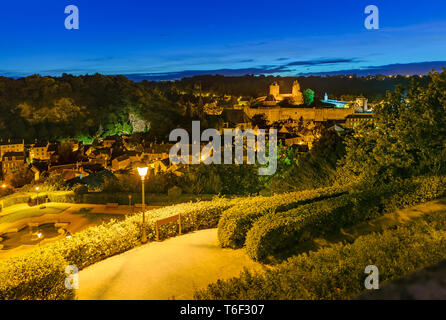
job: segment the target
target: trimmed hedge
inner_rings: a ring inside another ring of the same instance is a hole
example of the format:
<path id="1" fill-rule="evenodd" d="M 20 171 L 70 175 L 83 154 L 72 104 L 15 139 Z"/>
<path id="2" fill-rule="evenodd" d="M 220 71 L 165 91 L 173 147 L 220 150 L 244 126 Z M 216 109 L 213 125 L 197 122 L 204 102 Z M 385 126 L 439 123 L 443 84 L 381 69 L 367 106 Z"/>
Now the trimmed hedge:
<path id="1" fill-rule="evenodd" d="M 304 191 L 275 195 L 270 197 L 257 197 L 252 199 L 252 201 L 245 201 L 243 204 L 235 206 L 227 210 L 223 213 L 218 225 L 218 237 L 221 247 L 240 248 L 244 245 L 246 236 L 253 223 L 261 217 L 269 213 L 274 213 L 286 211 L 304 204 L 325 199 L 332 197 L 336 197 L 344 193 L 338 188 L 323 188 L 319 189 Z"/>
<path id="2" fill-rule="evenodd" d="M 49 192 L 42 192 L 38 193 L 39 203 L 44 203 L 47 196 L 51 202 L 75 203 L 75 196 L 74 192 L 70 191 L 53 191 Z M 35 202 L 37 194 L 36 192 L 29 192 L 25 193 L 21 192 L 19 193 L 15 193 L 7 196 L 0 199 L 0 204 L 5 208 L 14 205 L 18 204 L 27 203 L 31 199 Z"/>
<path id="3" fill-rule="evenodd" d="M 338 232 L 341 228 L 351 226 L 361 222 L 369 220 L 396 209 L 435 199 L 446 194 L 445 177 L 429 177 L 409 180 L 373 189 L 365 190 L 355 193 L 302 206 L 289 211 L 277 214 L 273 213 L 264 216 L 257 221 L 249 231 L 246 238 L 246 246 L 247 254 L 256 261 L 268 262 L 270 257 L 281 258 L 292 255 L 292 251 L 302 242 L 316 237 Z"/>
<path id="4" fill-rule="evenodd" d="M 97 204 L 105 204 L 110 202 L 114 202 L 123 205 L 129 205 L 129 200 L 128 195 L 131 194 L 132 196 L 132 203 L 141 203 L 141 192 L 137 193 L 132 193 L 118 192 L 114 193 L 100 192 L 91 192 L 83 195 L 80 202 L 84 203 Z M 183 194 L 178 197 L 173 197 L 166 194 L 162 194 L 146 193 L 145 200 L 147 205 L 169 205 L 199 200 L 204 201 L 212 200 L 216 195 L 200 194 L 202 195 L 187 194 Z"/>
<path id="5" fill-rule="evenodd" d="M 14 259 L 10 259 L 0 262 L 0 300 L 26 300 L 37 299 L 42 300 L 69 299 L 73 298 L 73 291 L 65 289 L 65 268 L 68 264 L 60 255 L 55 255 L 43 248 L 21 256 Z"/>
<path id="6" fill-rule="evenodd" d="M 238 277 L 227 280 L 220 280 L 204 289 L 195 293 L 195 298 L 203 300 L 217 299 L 228 300 L 255 300 L 344 299 L 354 298 L 364 291 L 365 267 L 369 265 L 378 266 L 380 283 L 396 279 L 421 268 L 437 263 L 446 258 L 446 228 L 445 224 L 446 212 L 422 218 L 406 226 L 371 234 L 357 238 L 352 244 L 339 244 L 313 252 L 303 254 L 291 258 L 274 269 L 267 270 L 264 274 L 256 274 L 245 271 Z"/>

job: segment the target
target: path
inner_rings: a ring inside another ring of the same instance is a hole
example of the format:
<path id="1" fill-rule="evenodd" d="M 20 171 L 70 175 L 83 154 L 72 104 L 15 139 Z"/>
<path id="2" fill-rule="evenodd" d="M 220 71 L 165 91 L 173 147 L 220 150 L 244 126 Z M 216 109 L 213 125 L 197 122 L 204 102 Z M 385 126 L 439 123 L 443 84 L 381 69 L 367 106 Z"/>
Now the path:
<path id="1" fill-rule="evenodd" d="M 248 258 L 243 249 L 236 250 L 219 248 L 217 237 L 217 229 L 208 229 L 165 240 L 161 242 L 152 242 L 119 255 L 110 258 L 88 267 L 80 272 L 79 282 L 78 299 L 145 299 L 149 300 L 156 299 L 192 299 L 195 289 L 204 287 L 215 280 L 237 276 L 246 267 L 252 270 L 261 271 L 264 267 Z"/>

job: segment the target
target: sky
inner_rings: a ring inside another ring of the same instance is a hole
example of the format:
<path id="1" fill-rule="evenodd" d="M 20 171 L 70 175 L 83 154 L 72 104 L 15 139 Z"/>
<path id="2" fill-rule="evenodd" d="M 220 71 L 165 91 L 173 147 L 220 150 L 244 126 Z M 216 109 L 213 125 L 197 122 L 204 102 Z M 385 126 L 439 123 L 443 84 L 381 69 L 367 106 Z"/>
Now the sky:
<path id="1" fill-rule="evenodd" d="M 134 79 L 169 80 L 199 74 L 241 75 L 246 74 L 300 75 L 307 74 L 416 74 L 425 73 L 431 68 L 439 69 L 446 64 L 446 1 L 432 0 L 270 0 L 206 0 L 157 0 L 93 0 L 17 0 L 0 2 L 0 76 L 18 77 L 36 74 L 58 76 L 64 73 L 79 74 L 124 74 Z M 379 30 L 367 30 L 363 22 L 368 15 L 363 12 L 368 5 L 376 5 L 379 10 Z M 65 25 L 67 5 L 76 5 L 79 10 L 79 30 L 66 30 Z"/>

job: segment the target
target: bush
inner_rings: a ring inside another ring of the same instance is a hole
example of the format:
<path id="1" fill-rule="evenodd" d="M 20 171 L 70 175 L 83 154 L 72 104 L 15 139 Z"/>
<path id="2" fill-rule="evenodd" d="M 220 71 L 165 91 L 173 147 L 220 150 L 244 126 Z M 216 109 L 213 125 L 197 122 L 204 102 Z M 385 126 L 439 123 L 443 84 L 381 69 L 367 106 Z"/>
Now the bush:
<path id="1" fill-rule="evenodd" d="M 376 265 L 379 270 L 380 283 L 396 279 L 416 270 L 436 263 L 446 258 L 446 230 L 444 222 L 446 218 L 446 213 L 442 213 L 435 216 L 428 216 L 406 226 L 393 230 L 389 230 L 360 237 L 352 244 L 339 244 L 319 250 L 291 258 L 274 269 L 267 270 L 264 274 L 252 274 L 246 271 L 238 277 L 210 284 L 206 289 L 195 293 L 195 299 L 264 300 L 268 299 L 275 300 L 285 299 L 289 300 L 306 299 L 352 299 L 364 291 L 365 267 L 369 265 Z"/>
<path id="2" fill-rule="evenodd" d="M 32 203 L 37 203 L 36 199 L 37 195 L 36 192 L 22 192 L 18 193 L 15 193 L 0 199 L 0 202 L 4 208 L 14 205 L 24 203 L 30 203 L 30 199 Z M 47 197 L 52 202 L 71 203 L 75 203 L 75 197 L 74 192 L 70 191 L 53 191 L 51 192 L 39 192 L 39 203 L 44 203 Z"/>
<path id="3" fill-rule="evenodd" d="M 192 203 L 190 202 L 167 207 L 146 212 L 146 232 L 148 240 L 152 240 L 156 239 L 155 232 L 156 221 L 163 218 L 172 216 L 177 214 L 181 214 L 181 218 L 182 230 L 184 233 L 199 229 L 214 228 L 216 227 L 223 211 L 240 202 L 240 199 L 234 199 L 230 200 L 223 198 L 215 198 L 211 201 L 198 202 Z M 161 226 L 159 235 L 161 239 L 176 235 L 178 232 L 177 222 L 174 222 Z M 142 218 L 142 214 L 136 214 L 129 218 L 137 224 L 141 226 Z"/>
<path id="4" fill-rule="evenodd" d="M 42 248 L 29 253 L 15 258 L 5 260 L 0 262 L 0 300 L 27 300 L 36 299 L 43 300 L 66 299 L 73 298 L 73 292 L 66 289 L 64 284 L 66 276 L 65 269 L 69 264 L 59 255 L 54 255 L 46 249 Z"/>
<path id="5" fill-rule="evenodd" d="M 408 180 L 377 188 L 361 190 L 355 193 L 302 206 L 292 210 L 278 214 L 272 213 L 264 216 L 257 221 L 249 231 L 246 238 L 246 244 L 247 254 L 252 258 L 259 261 L 268 261 L 270 256 L 277 258 L 282 258 L 290 255 L 300 243 L 318 236 L 323 236 L 338 232 L 341 228 L 351 226 L 361 222 L 369 220 L 396 209 L 437 198 L 445 194 L 446 189 L 444 183 L 445 179 L 440 177 L 429 177 Z"/>
<path id="6" fill-rule="evenodd" d="M 243 204 L 239 204 L 224 212 L 218 224 L 218 239 L 222 247 L 239 248 L 243 246 L 245 242 L 245 238 L 247 233 L 257 219 L 269 213 L 280 212 L 291 209 L 303 204 L 328 198 L 338 196 L 343 192 L 337 188 L 324 188 L 320 189 L 282 194 L 269 197 L 256 197 L 249 201 L 244 200 Z"/>

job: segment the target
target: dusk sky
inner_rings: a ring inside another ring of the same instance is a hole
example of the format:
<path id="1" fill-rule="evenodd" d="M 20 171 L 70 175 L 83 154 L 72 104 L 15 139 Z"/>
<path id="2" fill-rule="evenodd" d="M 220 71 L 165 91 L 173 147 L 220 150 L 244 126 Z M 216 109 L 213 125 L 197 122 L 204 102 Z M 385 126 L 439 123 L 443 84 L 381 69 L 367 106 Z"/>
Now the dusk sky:
<path id="1" fill-rule="evenodd" d="M 224 1 L 206 0 L 174 1 L 128 0 L 124 1 L 86 0 L 20 1 L 1 1 L 0 12 L 1 49 L 0 54 L 0 75 L 14 77 L 36 74 L 57 76 L 63 73 L 80 74 L 92 73 L 138 75 L 152 79 L 170 79 L 202 73 L 295 75 L 313 73 L 348 72 L 360 69 L 364 72 L 417 73 L 446 65 L 446 17 L 446 1 L 430 0 L 324 0 Z M 380 13 L 380 30 L 368 30 L 364 27 L 365 7 L 371 4 L 378 6 Z M 65 30 L 64 23 L 66 16 L 64 10 L 66 5 L 76 5 L 80 12 L 80 30 Z"/>

